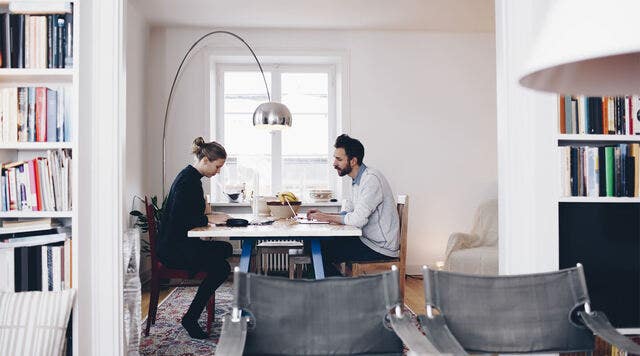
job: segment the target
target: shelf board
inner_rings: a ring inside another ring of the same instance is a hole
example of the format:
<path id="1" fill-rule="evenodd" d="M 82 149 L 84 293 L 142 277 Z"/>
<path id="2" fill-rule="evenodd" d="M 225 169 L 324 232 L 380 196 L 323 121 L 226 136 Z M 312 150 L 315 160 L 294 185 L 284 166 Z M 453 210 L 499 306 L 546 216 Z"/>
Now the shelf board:
<path id="1" fill-rule="evenodd" d="M 0 143 L 0 149 L 26 150 L 44 150 L 66 148 L 72 149 L 72 142 L 14 142 L 12 143 Z"/>
<path id="2" fill-rule="evenodd" d="M 70 218 L 74 215 L 72 211 L 7 211 L 0 211 L 0 218 L 41 218 L 45 217 L 60 218 Z"/>
<path id="3" fill-rule="evenodd" d="M 640 328 L 618 328 L 617 331 L 622 334 L 625 335 L 640 335 Z"/>
<path id="4" fill-rule="evenodd" d="M 41 69 L 18 68 L 0 68 L 0 83 L 11 83 L 18 82 L 31 83 L 54 82 L 71 82 L 73 78 L 73 68 L 67 68 L 49 69 L 45 68 Z"/>
<path id="5" fill-rule="evenodd" d="M 583 134 L 560 134 L 557 138 L 558 142 L 619 142 L 640 142 L 640 135 L 605 135 Z"/>
<path id="6" fill-rule="evenodd" d="M 562 197 L 558 199 L 558 202 L 575 203 L 640 203 L 640 197 Z"/>

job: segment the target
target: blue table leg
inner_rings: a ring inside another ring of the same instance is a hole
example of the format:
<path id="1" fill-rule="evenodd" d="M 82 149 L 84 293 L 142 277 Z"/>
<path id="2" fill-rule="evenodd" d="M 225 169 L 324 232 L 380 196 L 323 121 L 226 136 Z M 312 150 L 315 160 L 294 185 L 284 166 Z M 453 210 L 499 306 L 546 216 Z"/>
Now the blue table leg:
<path id="1" fill-rule="evenodd" d="M 320 241 L 319 239 L 311 239 L 311 249 L 313 265 L 315 273 L 315 279 L 325 279 L 324 270 L 322 256 Z"/>
<path id="2" fill-rule="evenodd" d="M 242 242 L 242 249 L 240 261 L 240 271 L 243 272 L 248 272 L 249 270 L 250 261 L 251 257 L 251 253 L 256 239 L 244 239 Z"/>

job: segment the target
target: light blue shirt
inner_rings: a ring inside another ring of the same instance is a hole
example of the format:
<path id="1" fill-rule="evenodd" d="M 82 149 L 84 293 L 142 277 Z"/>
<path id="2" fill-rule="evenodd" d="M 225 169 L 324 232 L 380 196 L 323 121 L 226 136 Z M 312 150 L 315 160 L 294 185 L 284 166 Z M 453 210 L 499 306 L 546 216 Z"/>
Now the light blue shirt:
<path id="1" fill-rule="evenodd" d="M 345 203 L 342 219 L 345 225 L 357 226 L 362 229 L 363 233 L 361 240 L 366 246 L 379 253 L 391 257 L 399 257 L 399 220 L 395 198 L 386 179 L 378 170 L 362 165 L 352 184 L 351 197 Z"/>

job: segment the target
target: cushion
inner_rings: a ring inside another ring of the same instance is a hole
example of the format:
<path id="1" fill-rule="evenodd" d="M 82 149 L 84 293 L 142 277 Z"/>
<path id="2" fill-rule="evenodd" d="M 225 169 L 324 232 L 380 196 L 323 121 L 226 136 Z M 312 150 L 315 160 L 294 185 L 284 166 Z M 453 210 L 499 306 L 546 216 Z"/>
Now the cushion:
<path id="1" fill-rule="evenodd" d="M 64 291 L 48 292 L 38 292 L 0 293 L 0 355 L 62 355 L 65 343 L 65 336 L 75 293 L 72 288 Z"/>
<path id="2" fill-rule="evenodd" d="M 459 250 L 452 252 L 447 261 L 447 270 L 455 272 L 472 274 L 493 275 L 498 275 L 498 246 L 485 246 L 483 247 L 479 247 Z"/>

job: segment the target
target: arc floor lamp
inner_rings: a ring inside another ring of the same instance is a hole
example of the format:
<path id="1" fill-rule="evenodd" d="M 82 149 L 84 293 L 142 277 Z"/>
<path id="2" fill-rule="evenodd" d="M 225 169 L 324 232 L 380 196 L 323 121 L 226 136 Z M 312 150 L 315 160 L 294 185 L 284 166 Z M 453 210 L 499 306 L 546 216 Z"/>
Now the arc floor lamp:
<path id="1" fill-rule="evenodd" d="M 248 49 L 255 60 L 261 73 L 267 94 L 268 102 L 260 104 L 255 110 L 253 116 L 253 125 L 257 127 L 264 127 L 270 130 L 279 130 L 292 125 L 292 117 L 288 108 L 283 104 L 271 101 L 269 90 L 262 66 L 255 53 L 246 41 L 238 35 L 229 31 L 217 30 L 208 33 L 202 36 L 193 43 L 183 57 L 181 62 L 174 76 L 169 95 L 166 104 L 163 124 L 162 147 L 162 185 L 163 199 L 165 195 L 166 161 L 166 133 L 167 123 L 173 95 L 176 86 L 179 81 L 182 70 L 195 53 L 202 48 L 198 47 L 203 41 L 214 35 L 223 34 L 231 36 L 242 42 Z"/>

